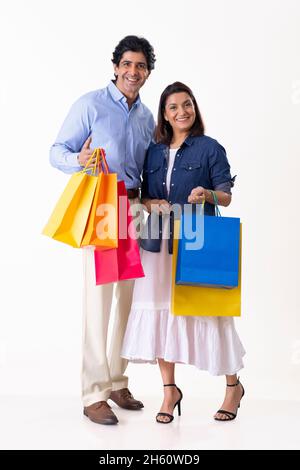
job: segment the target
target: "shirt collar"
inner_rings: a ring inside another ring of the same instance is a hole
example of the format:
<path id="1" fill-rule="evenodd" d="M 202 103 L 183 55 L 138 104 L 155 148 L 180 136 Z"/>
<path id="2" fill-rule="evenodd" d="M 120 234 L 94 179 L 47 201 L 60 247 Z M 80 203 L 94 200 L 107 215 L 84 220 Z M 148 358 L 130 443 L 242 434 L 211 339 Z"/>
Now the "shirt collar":
<path id="1" fill-rule="evenodd" d="M 185 140 L 183 143 L 189 146 L 191 146 L 193 144 L 196 137 L 192 135 L 189 135 Z"/>
<path id="2" fill-rule="evenodd" d="M 193 144 L 195 141 L 199 136 L 197 136 L 189 135 L 182 144 L 181 146 L 185 145 L 189 146 L 193 145 Z M 168 148 L 170 147 L 166 144 L 162 143 L 158 143 L 157 146 L 164 148 Z"/>
<path id="3" fill-rule="evenodd" d="M 111 80 L 107 87 L 112 98 L 115 102 L 121 102 L 127 104 L 127 99 L 121 92 L 118 88 Z M 132 107 L 133 107 L 141 103 L 140 96 L 138 95 Z"/>

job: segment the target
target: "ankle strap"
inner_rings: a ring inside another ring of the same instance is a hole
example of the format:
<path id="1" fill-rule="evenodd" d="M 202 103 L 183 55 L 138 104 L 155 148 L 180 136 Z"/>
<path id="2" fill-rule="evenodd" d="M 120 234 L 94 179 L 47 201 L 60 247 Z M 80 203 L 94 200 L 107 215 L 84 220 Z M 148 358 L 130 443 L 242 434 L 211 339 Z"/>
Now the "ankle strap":
<path id="1" fill-rule="evenodd" d="M 164 387 L 171 386 L 175 386 L 176 388 L 176 384 L 164 384 Z"/>
<path id="2" fill-rule="evenodd" d="M 229 387 L 233 387 L 236 386 L 240 384 L 240 380 L 239 382 L 240 377 L 238 377 L 237 380 L 238 381 L 234 384 L 225 384 Z"/>

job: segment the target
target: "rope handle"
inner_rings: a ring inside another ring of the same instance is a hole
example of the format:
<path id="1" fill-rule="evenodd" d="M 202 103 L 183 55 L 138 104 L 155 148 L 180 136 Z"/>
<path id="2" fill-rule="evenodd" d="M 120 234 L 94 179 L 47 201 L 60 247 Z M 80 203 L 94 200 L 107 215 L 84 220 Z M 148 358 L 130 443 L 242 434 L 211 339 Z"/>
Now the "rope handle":
<path id="1" fill-rule="evenodd" d="M 109 173 L 109 170 L 106 158 L 106 154 L 104 149 L 102 148 L 97 149 L 99 150 L 100 155 L 99 160 L 99 164 L 103 165 L 102 166 L 102 171 L 107 174 Z M 103 166 L 104 168 L 105 171 L 103 171 Z"/>
<path id="2" fill-rule="evenodd" d="M 211 190 L 208 191 L 212 194 L 212 196 L 214 201 L 215 207 L 215 215 L 221 217 L 221 215 L 218 204 L 218 199 L 216 194 L 215 191 Z"/>
<path id="3" fill-rule="evenodd" d="M 108 175 L 109 171 L 109 170 L 106 158 L 105 150 L 102 148 L 96 148 L 86 163 L 84 167 L 80 172 L 81 173 L 86 173 L 86 172 L 91 170 L 92 175 L 96 175 L 97 172 L 98 174 L 102 172 Z M 91 162 L 95 157 L 95 161 L 94 164 L 90 167 Z"/>
<path id="4" fill-rule="evenodd" d="M 215 207 L 215 215 L 219 217 L 221 217 L 221 213 L 219 209 L 218 203 L 218 199 L 216 194 L 215 191 L 211 190 L 208 191 L 212 194 L 212 196 L 214 201 Z M 205 199 L 204 199 L 201 204 L 201 210 L 204 215 L 204 211 Z"/>

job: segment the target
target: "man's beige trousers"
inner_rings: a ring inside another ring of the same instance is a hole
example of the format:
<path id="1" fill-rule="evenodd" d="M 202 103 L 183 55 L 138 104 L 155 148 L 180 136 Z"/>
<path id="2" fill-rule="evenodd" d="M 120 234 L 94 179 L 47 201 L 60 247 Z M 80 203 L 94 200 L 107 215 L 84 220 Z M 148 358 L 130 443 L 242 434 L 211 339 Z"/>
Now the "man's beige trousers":
<path id="1" fill-rule="evenodd" d="M 82 391 L 83 405 L 88 406 L 98 401 L 107 400 L 111 391 L 127 387 L 128 379 L 124 374 L 128 361 L 120 357 L 121 349 L 132 301 L 134 281 L 123 281 L 113 284 L 96 286 L 95 275 L 94 254 L 91 248 L 83 248 L 84 280 L 83 305 L 83 353 L 82 376 Z M 108 357 L 107 354 L 107 335 L 113 297 L 114 292 L 116 296 L 116 305 L 115 318 Z"/>

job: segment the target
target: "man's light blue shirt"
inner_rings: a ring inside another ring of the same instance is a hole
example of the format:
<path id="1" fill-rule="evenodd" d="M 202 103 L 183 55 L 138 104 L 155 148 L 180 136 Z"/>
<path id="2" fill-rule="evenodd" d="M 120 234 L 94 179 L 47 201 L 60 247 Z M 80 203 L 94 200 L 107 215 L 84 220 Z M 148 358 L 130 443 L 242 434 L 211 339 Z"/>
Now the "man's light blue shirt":
<path id="1" fill-rule="evenodd" d="M 91 149 L 101 147 L 105 149 L 110 172 L 117 173 L 118 179 L 124 181 L 127 189 L 136 188 L 140 186 L 142 170 L 147 150 L 152 140 L 155 126 L 154 120 L 150 111 L 141 101 L 139 96 L 129 110 L 126 98 L 111 81 L 106 88 L 90 92 L 78 99 L 71 108 L 50 151 L 50 161 L 53 166 L 66 173 L 72 173 L 82 170 L 76 159 L 87 137 L 92 136 Z"/>

